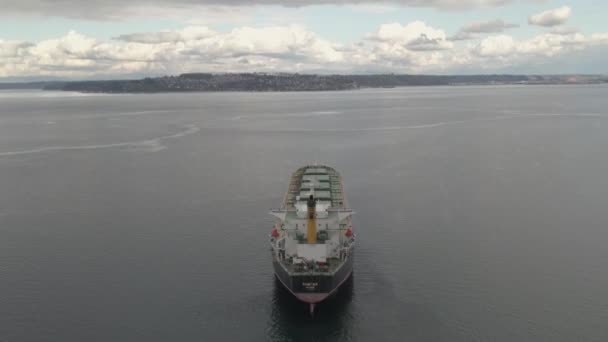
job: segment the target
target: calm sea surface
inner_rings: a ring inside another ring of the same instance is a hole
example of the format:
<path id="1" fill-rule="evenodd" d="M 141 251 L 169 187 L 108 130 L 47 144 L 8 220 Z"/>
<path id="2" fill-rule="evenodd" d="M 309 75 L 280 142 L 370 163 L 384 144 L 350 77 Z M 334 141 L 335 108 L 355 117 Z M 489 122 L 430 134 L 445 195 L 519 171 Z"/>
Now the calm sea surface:
<path id="1" fill-rule="evenodd" d="M 608 86 L 506 87 L 441 87 L 308 93 L 215 93 L 135 95 L 98 95 L 29 91 L 0 91 L 0 342 L 77 341 L 533 341 L 608 341 Z M 291 173 L 301 165 L 316 162 L 330 164 L 342 173 L 350 206 L 356 210 L 355 228 L 358 235 L 354 277 L 335 298 L 318 306 L 315 318 L 274 281 L 266 237 L 273 222 L 266 210 L 279 206 Z"/>

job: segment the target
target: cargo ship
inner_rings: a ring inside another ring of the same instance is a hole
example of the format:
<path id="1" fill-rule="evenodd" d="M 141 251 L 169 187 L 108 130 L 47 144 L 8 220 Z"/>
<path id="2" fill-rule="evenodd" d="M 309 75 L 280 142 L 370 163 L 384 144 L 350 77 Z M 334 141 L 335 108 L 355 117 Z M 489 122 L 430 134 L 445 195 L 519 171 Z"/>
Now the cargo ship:
<path id="1" fill-rule="evenodd" d="M 310 314 L 314 313 L 315 305 L 336 293 L 340 287 L 352 275 L 355 240 L 355 236 L 352 226 L 352 216 L 354 212 L 348 208 L 340 174 L 332 168 L 324 165 L 310 165 L 298 169 L 291 177 L 288 190 L 284 198 L 281 208 L 271 210 L 270 214 L 277 218 L 269 236 L 274 272 L 279 281 L 298 299 L 309 304 Z"/>

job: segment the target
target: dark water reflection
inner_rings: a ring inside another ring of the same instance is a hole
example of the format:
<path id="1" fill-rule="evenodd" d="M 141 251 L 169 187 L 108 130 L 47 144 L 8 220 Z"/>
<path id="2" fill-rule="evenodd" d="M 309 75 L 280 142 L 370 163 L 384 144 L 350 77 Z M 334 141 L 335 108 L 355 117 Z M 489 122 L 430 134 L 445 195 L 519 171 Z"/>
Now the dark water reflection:
<path id="1" fill-rule="evenodd" d="M 457 332 L 450 331 L 429 306 L 404 302 L 394 294 L 394 288 L 377 272 L 372 280 L 377 292 L 368 294 L 357 294 L 356 288 L 357 278 L 354 273 L 336 295 L 317 306 L 314 316 L 310 316 L 307 304 L 300 302 L 275 279 L 274 285 L 272 310 L 269 319 L 269 337 L 274 341 L 422 341 L 466 341 L 470 339 Z"/>

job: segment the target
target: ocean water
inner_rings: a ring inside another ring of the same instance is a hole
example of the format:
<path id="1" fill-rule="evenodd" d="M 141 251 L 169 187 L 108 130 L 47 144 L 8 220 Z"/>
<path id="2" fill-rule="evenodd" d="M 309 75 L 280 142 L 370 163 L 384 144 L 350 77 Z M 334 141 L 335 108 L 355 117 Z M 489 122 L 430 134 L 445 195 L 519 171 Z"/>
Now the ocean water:
<path id="1" fill-rule="evenodd" d="M 62 341 L 607 341 L 608 335 L 608 86 L 504 86 L 500 87 L 438 87 L 302 93 L 210 93 L 134 95 L 99 95 L 30 91 L 0 91 L 0 342 Z M 354 223 L 358 239 L 354 276 L 336 297 L 318 306 L 314 317 L 273 279 L 267 237 L 273 221 L 266 211 L 280 204 L 291 173 L 301 165 L 317 162 L 331 165 L 342 173 L 350 206 L 357 212 Z"/>

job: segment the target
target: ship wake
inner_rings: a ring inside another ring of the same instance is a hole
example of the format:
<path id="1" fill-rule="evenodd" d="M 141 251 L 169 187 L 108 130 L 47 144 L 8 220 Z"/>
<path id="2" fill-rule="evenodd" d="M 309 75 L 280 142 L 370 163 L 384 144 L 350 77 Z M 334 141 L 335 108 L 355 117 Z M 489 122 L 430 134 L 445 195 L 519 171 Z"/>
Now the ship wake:
<path id="1" fill-rule="evenodd" d="M 181 131 L 173 134 L 161 136 L 156 138 L 137 141 L 123 142 L 104 144 L 65 146 L 47 146 L 24 150 L 0 152 L 0 157 L 16 156 L 61 151 L 86 150 L 91 150 L 113 148 L 123 148 L 132 151 L 157 152 L 166 149 L 167 147 L 163 142 L 170 140 L 178 139 L 186 136 L 198 133 L 201 129 L 194 125 L 188 125 Z"/>

